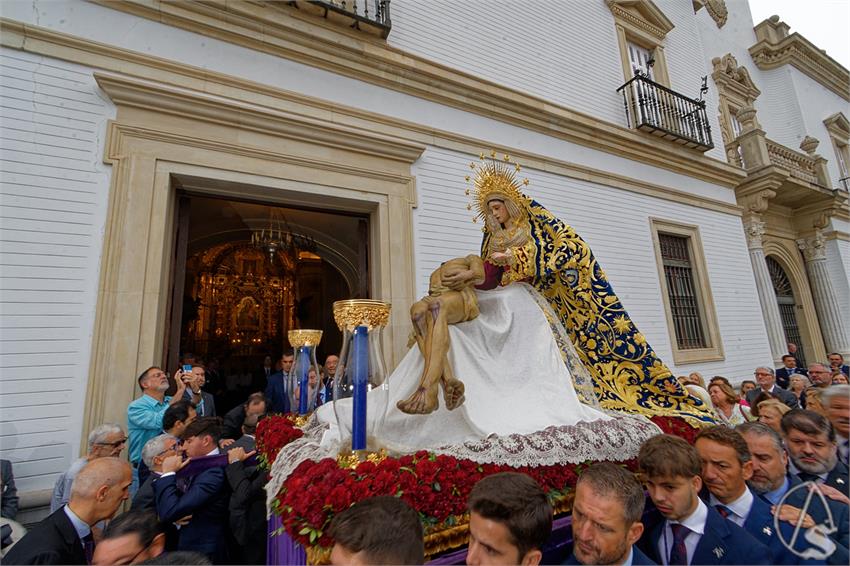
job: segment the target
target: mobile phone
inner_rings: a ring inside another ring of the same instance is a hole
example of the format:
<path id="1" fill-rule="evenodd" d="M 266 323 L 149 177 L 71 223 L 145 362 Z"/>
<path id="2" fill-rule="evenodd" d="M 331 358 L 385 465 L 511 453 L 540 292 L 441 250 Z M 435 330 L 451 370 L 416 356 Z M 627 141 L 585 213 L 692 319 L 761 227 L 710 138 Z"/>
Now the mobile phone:
<path id="1" fill-rule="evenodd" d="M 186 373 L 191 373 L 192 371 L 192 367 L 194 367 L 190 364 L 184 364 L 182 367 L 183 372 Z"/>

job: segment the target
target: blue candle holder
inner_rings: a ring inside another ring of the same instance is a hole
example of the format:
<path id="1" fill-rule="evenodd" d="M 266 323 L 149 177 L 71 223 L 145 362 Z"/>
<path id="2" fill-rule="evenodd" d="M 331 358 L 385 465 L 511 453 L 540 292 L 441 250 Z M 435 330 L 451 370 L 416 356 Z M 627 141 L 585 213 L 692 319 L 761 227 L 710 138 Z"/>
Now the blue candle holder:
<path id="1" fill-rule="evenodd" d="M 340 357 L 334 379 L 334 407 L 343 447 L 348 447 L 355 452 L 379 450 L 374 440 L 375 433 L 383 424 L 389 399 L 387 377 L 382 346 L 382 330 L 389 323 L 390 304 L 371 300 L 349 300 L 334 302 L 334 318 L 343 333 L 343 339 Z"/>
<path id="2" fill-rule="evenodd" d="M 318 393 L 320 372 L 315 353 L 322 336 L 322 330 L 302 329 L 289 331 L 288 335 L 289 341 L 295 350 L 295 355 L 292 367 L 288 376 L 288 392 L 291 410 L 301 415 L 308 414 L 316 408 Z"/>

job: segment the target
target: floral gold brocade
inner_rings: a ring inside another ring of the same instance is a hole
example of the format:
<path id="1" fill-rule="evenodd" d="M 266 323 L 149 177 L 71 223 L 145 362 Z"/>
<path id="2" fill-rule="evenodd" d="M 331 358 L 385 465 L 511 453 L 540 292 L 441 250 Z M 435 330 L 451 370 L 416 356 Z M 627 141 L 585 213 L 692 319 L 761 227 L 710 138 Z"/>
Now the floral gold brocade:
<path id="1" fill-rule="evenodd" d="M 530 239 L 510 249 L 516 259 L 503 274 L 502 285 L 518 281 L 527 281 L 545 297 L 566 330 L 580 358 L 591 374 L 596 395 L 602 408 L 645 415 L 682 417 L 696 427 L 714 422 L 710 409 L 683 389 L 632 322 L 587 243 L 570 227 L 537 202 L 517 191 L 513 205 L 522 211 L 516 221 L 529 231 Z M 485 229 L 480 255 L 486 259 L 494 247 L 491 213 L 486 209 L 481 211 L 485 218 Z M 477 186 L 479 203 L 490 188 Z M 501 184 L 515 184 L 511 176 Z"/>
<path id="2" fill-rule="evenodd" d="M 290 330 L 288 333 L 288 339 L 292 347 L 297 348 L 307 346 L 316 346 L 320 343 L 323 332 L 322 330 L 304 329 L 300 329 L 296 330 Z"/>
<path id="3" fill-rule="evenodd" d="M 379 327 L 383 327 L 388 324 L 391 307 L 389 303 L 375 300 L 361 299 L 335 301 L 333 305 L 334 317 L 336 322 L 341 331 L 352 330 L 358 326 L 365 325 L 369 330 Z"/>

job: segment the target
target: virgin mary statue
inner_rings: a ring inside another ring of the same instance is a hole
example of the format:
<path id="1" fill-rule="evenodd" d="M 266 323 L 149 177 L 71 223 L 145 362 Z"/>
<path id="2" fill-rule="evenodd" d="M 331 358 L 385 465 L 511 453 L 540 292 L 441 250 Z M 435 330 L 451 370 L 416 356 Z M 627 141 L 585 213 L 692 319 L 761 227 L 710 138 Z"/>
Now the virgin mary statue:
<path id="1" fill-rule="evenodd" d="M 480 164 L 470 163 L 475 172 L 472 188 L 466 192 L 473 195 L 473 205 L 484 222 L 481 256 L 485 261 L 487 280 L 480 288 L 492 288 L 525 282 L 541 294 L 557 318 L 558 326 L 566 331 L 570 343 L 560 345 L 565 350 L 575 349 L 583 367 L 573 367 L 574 374 L 588 371 L 596 399 L 602 409 L 651 416 L 657 415 L 681 417 L 695 425 L 712 422 L 710 409 L 684 391 L 638 330 L 621 303 L 587 243 L 570 227 L 537 202 L 522 194 L 516 175 L 520 168 L 505 157 L 505 161 L 485 160 Z"/>
<path id="2" fill-rule="evenodd" d="M 515 174 L 519 167 L 507 161 L 485 160 L 480 165 L 472 164 L 475 174 L 471 193 L 478 216 L 484 220 L 484 236 L 479 257 L 484 261 L 483 284 L 481 269 L 451 267 L 471 263 L 468 259 L 451 260 L 434 272 L 429 297 L 422 299 L 437 322 L 453 307 L 460 313 L 447 328 L 450 346 L 432 358 L 426 338 L 408 352 L 390 376 L 388 412 L 375 434 L 378 444 L 397 451 L 465 445 L 494 437 L 517 439 L 562 426 L 571 429 L 564 437 L 575 436 L 574 427 L 590 427 L 601 435 L 625 433 L 634 442 L 645 434 L 656 434 L 644 417 L 659 415 L 681 417 L 695 425 L 712 421 L 709 409 L 684 391 L 633 324 L 586 243 L 572 229 L 521 192 Z M 434 403 L 435 389 L 429 390 L 423 375 L 435 373 L 425 368 L 444 356 L 449 367 L 443 377 L 453 385 L 444 389 L 445 403 Z M 319 409 L 319 418 L 330 426 L 329 436 L 339 438 L 331 411 Z M 429 406 L 423 411 L 419 401 L 431 394 Z M 337 411 L 351 411 L 344 402 L 337 402 Z M 445 293 L 464 288 L 453 298 L 445 299 Z"/>

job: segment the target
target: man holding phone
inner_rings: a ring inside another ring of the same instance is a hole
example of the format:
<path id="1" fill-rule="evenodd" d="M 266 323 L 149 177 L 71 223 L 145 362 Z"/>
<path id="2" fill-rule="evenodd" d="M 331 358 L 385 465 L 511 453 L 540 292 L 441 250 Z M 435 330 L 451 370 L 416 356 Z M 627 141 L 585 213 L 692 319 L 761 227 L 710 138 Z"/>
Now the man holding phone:
<path id="1" fill-rule="evenodd" d="M 192 365 L 188 364 L 183 364 L 183 374 L 186 379 L 186 389 L 184 393 L 184 399 L 190 401 L 196 405 L 197 417 L 212 417 L 216 416 L 215 400 L 211 394 L 202 390 L 206 382 L 205 369 L 203 366 L 196 364 Z"/>
<path id="2" fill-rule="evenodd" d="M 129 457 L 132 468 L 133 482 L 131 486 L 131 496 L 134 495 L 140 484 L 139 479 L 139 467 L 141 463 L 141 452 L 146 442 L 162 433 L 162 423 L 164 414 L 168 407 L 182 399 L 186 390 L 186 383 L 184 374 L 182 370 L 175 371 L 175 380 L 177 387 L 174 396 L 166 396 L 165 393 L 170 387 L 168 376 L 160 367 L 154 366 L 144 371 L 137 380 L 142 393 L 141 397 L 131 402 L 128 407 L 128 427 Z"/>

